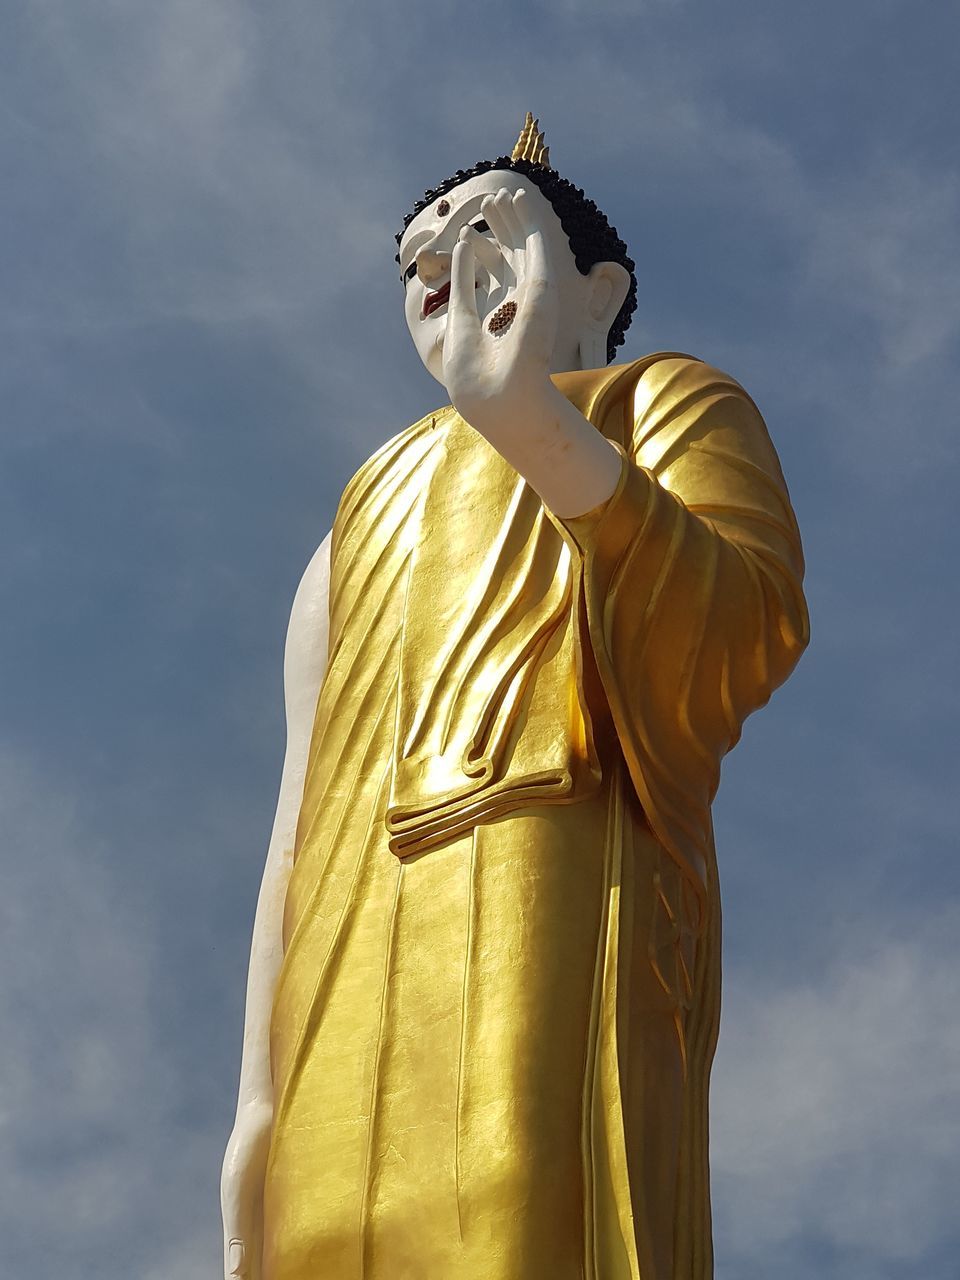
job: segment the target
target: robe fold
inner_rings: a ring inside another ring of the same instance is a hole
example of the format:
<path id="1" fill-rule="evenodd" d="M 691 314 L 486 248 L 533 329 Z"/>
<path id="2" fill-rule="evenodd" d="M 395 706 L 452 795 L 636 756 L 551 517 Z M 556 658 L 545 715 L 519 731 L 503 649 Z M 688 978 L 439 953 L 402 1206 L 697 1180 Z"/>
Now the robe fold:
<path id="1" fill-rule="evenodd" d="M 712 1276 L 706 1097 L 719 1017 L 719 898 L 710 813 L 722 756 L 737 741 L 743 721 L 789 674 L 807 640 L 799 537 L 779 465 L 757 408 L 734 380 L 689 357 L 666 353 L 608 369 L 557 375 L 557 386 L 623 453 L 620 484 L 606 504 L 576 519 L 558 520 L 492 448 L 449 407 L 427 417 L 380 449 L 345 489 L 334 526 L 330 595 L 330 658 L 318 705 L 284 920 L 284 955 L 270 1037 L 276 1113 L 265 1189 L 263 1275 L 269 1280 L 701 1280 Z"/>

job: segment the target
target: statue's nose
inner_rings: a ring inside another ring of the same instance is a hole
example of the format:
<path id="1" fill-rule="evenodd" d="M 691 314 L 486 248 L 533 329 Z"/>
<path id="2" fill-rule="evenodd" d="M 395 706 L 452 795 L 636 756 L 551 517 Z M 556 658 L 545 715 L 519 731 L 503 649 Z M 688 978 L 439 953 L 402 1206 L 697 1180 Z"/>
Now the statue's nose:
<path id="1" fill-rule="evenodd" d="M 419 278 L 425 284 L 429 285 L 450 271 L 451 256 L 449 252 L 441 251 L 424 246 L 417 254 L 415 259 Z"/>

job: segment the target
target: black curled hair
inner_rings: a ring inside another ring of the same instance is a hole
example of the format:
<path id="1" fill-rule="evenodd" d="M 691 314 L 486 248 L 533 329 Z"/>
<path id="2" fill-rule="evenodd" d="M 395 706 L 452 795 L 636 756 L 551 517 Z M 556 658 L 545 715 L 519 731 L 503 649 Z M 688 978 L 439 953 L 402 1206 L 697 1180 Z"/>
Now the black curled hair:
<path id="1" fill-rule="evenodd" d="M 597 205 L 586 197 L 584 192 L 553 170 L 526 160 L 501 157 L 492 161 L 482 161 L 467 170 L 459 170 L 434 189 L 428 190 L 404 218 L 403 229 L 395 236 L 398 246 L 410 222 L 428 206 L 472 177 L 496 170 L 516 171 L 528 178 L 550 202 L 566 234 L 579 271 L 585 276 L 597 262 L 614 261 L 625 267 L 630 275 L 630 285 L 626 298 L 609 331 L 607 345 L 607 362 L 611 362 L 617 349 L 623 342 L 637 304 L 637 285 L 634 261 L 629 257 L 626 246 Z"/>

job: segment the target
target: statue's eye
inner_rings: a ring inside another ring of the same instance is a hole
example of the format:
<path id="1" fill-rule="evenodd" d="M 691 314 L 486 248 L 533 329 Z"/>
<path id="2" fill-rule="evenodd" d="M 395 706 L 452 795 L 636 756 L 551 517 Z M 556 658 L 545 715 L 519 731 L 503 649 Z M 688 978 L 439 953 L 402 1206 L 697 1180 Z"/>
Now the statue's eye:
<path id="1" fill-rule="evenodd" d="M 406 285 L 417 273 L 417 265 L 415 259 L 406 269 L 403 274 L 402 279 L 403 284 Z M 490 230 L 487 220 L 479 219 L 469 226 L 478 233 L 484 233 Z"/>

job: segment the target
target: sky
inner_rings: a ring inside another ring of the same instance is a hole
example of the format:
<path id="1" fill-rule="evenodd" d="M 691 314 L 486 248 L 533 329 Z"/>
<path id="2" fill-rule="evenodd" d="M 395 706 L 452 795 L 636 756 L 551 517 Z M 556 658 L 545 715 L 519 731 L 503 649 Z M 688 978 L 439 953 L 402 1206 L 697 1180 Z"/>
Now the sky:
<path id="1" fill-rule="evenodd" d="M 512 146 L 527 108 L 540 115 L 555 165 L 606 210 L 637 259 L 639 307 L 623 357 L 661 349 L 689 351 L 734 374 L 759 402 L 782 460 L 805 540 L 813 640 L 797 671 L 727 759 L 715 813 L 724 900 L 724 1016 L 712 1090 L 712 1167 L 718 1280 L 955 1280 L 960 1242 L 960 873 L 958 869 L 957 488 L 960 322 L 957 6 L 904 0 L 552 0 L 475 5 L 297 0 L 0 0 L 0 997 L 0 1274 L 30 1280 L 205 1280 L 220 1273 L 219 1165 L 235 1107 L 247 949 L 283 754 L 282 647 L 293 591 L 354 470 L 379 444 L 444 400 L 414 355 L 403 320 L 392 233 L 426 186 Z"/>

